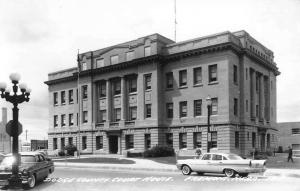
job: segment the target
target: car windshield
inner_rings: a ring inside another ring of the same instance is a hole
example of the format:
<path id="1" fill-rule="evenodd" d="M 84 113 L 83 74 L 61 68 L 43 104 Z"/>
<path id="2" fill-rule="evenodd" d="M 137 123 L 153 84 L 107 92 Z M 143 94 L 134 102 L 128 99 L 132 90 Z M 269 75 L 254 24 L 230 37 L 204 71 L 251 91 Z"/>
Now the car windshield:
<path id="1" fill-rule="evenodd" d="M 21 163 L 31 162 L 35 162 L 35 156 L 29 155 L 22 155 L 21 158 Z M 15 160 L 16 159 L 12 156 L 7 156 L 2 160 L 1 165 L 12 165 L 12 164 Z"/>
<path id="2" fill-rule="evenodd" d="M 231 154 L 226 157 L 230 160 L 243 160 L 243 158 L 237 155 L 236 155 Z"/>

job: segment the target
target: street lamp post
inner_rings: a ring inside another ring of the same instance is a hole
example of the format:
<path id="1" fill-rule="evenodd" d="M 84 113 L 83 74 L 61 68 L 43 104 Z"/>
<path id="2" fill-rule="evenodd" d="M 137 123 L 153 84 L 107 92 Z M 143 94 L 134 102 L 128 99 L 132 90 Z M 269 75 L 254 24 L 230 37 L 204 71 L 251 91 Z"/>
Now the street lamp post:
<path id="1" fill-rule="evenodd" d="M 19 175 L 19 171 L 20 157 L 18 151 L 19 153 L 18 143 L 19 129 L 18 131 L 19 125 L 18 117 L 19 113 L 18 104 L 19 104 L 25 101 L 28 102 L 31 89 L 27 88 L 27 85 L 23 83 L 18 85 L 19 87 L 16 85 L 18 84 L 20 79 L 20 75 L 16 73 L 14 73 L 10 75 L 10 80 L 11 80 L 13 84 L 12 89 L 13 87 L 13 95 L 10 95 L 10 89 L 6 87 L 6 83 L 0 83 L 0 88 L 1 98 L 3 98 L 7 101 L 13 104 L 13 116 L 11 133 L 13 138 L 13 146 L 12 144 L 14 162 L 12 164 L 12 175 L 9 179 L 9 186 L 14 187 L 20 187 L 22 182 L 20 177 Z M 19 88 L 21 92 L 21 94 L 17 96 L 18 90 Z"/>
<path id="2" fill-rule="evenodd" d="M 210 96 L 209 95 L 206 99 L 207 103 L 207 152 L 208 154 L 210 150 L 211 136 L 210 125 L 210 121 L 211 109 L 212 101 Z"/>

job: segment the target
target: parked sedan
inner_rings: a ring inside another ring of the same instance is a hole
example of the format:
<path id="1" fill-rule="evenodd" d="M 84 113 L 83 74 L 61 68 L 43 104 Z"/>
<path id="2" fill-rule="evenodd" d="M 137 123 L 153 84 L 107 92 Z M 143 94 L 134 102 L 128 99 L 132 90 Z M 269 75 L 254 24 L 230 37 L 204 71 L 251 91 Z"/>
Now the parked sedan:
<path id="1" fill-rule="evenodd" d="M 22 184 L 27 187 L 32 188 L 36 185 L 36 181 L 45 179 L 49 174 L 54 172 L 54 165 L 52 160 L 48 158 L 45 158 L 44 155 L 37 152 L 22 152 L 20 153 L 21 157 L 21 163 L 19 167 L 19 174 L 22 180 Z M 12 174 L 12 164 L 15 160 L 15 158 L 11 155 L 13 154 L 7 154 L 3 160 L 0 164 L 0 185 L 3 186 L 8 185 L 8 178 L 10 178 Z"/>
<path id="2" fill-rule="evenodd" d="M 181 170 L 184 175 L 188 175 L 192 172 L 197 172 L 198 174 L 209 173 L 217 173 L 224 174 L 228 177 L 235 177 L 236 173 L 243 177 L 247 177 L 249 173 L 257 173 L 264 172 L 266 169 L 265 165 L 267 160 L 257 160 L 245 159 L 235 154 L 213 153 L 208 153 L 203 155 L 196 159 L 196 158 L 192 159 L 178 160 L 176 165 L 179 170 Z"/>

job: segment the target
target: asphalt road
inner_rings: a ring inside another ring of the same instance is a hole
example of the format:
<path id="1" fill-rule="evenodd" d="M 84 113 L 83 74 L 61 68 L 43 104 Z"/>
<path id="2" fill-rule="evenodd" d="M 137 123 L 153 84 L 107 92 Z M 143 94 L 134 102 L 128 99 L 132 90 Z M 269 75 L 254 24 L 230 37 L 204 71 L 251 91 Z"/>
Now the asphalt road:
<path id="1" fill-rule="evenodd" d="M 265 177 L 261 175 L 251 176 L 245 179 L 241 178 L 235 178 L 231 179 L 223 176 L 209 175 L 200 176 L 196 174 L 193 174 L 189 176 L 183 176 L 180 172 L 176 173 L 136 171 L 112 171 L 96 169 L 73 168 L 61 167 L 57 167 L 54 172 L 46 181 L 39 183 L 34 190 L 63 190 L 74 191 L 79 190 L 84 191 L 97 190 L 113 190 L 115 191 L 130 190 L 138 191 L 143 190 L 169 190 L 167 191 L 176 190 L 195 190 L 199 191 L 203 190 L 208 191 L 212 190 L 223 191 L 231 190 L 248 191 L 270 190 L 274 191 L 278 190 L 285 191 L 300 191 L 300 178 L 274 177 Z"/>

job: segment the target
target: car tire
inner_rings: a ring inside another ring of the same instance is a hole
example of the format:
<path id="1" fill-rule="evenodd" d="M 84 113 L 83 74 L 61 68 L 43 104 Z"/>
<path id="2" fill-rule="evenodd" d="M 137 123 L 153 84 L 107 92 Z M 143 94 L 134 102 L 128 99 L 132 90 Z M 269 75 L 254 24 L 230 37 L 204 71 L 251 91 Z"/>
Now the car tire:
<path id="1" fill-rule="evenodd" d="M 248 173 L 239 173 L 239 176 L 242 177 L 248 177 Z"/>
<path id="2" fill-rule="evenodd" d="M 35 186 L 36 182 L 36 178 L 35 174 L 32 174 L 29 178 L 30 182 L 29 180 L 27 186 L 29 188 L 33 188 Z"/>
<path id="3" fill-rule="evenodd" d="M 230 178 L 234 177 L 236 173 L 233 169 L 225 169 L 224 172 L 225 175 Z"/>
<path id="4" fill-rule="evenodd" d="M 185 175 L 190 175 L 192 171 L 190 167 L 187 165 L 183 165 L 182 168 L 182 174 Z"/>

